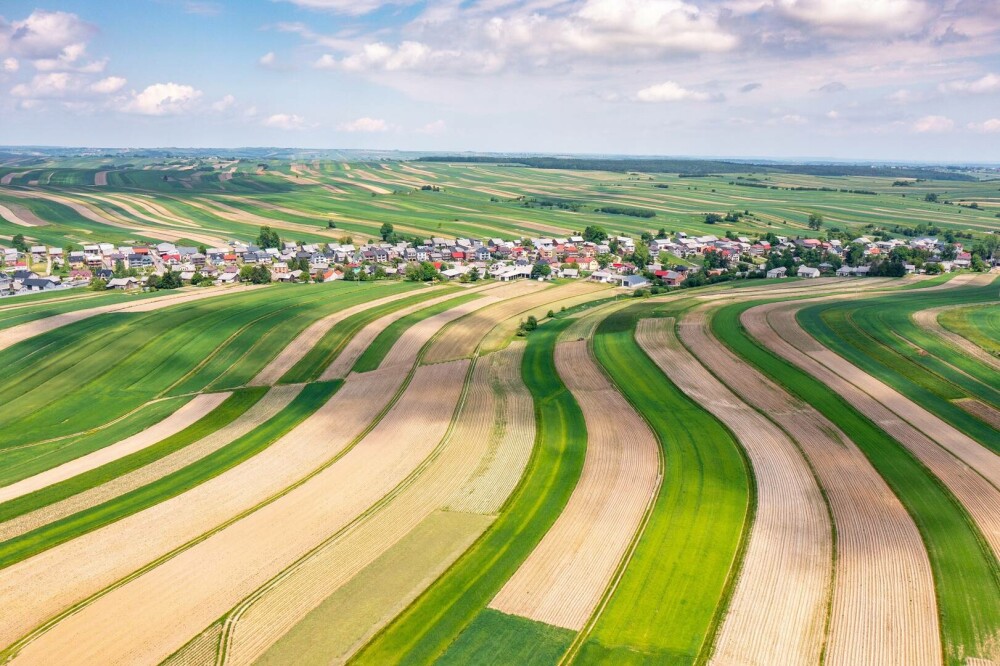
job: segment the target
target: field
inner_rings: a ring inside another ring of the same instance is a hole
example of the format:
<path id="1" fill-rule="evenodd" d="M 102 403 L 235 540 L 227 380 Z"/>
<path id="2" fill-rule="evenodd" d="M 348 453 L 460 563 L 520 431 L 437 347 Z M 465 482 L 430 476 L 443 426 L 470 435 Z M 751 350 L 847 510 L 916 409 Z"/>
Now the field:
<path id="1" fill-rule="evenodd" d="M 640 294 L 585 279 L 423 282 L 399 279 L 210 287 L 141 293 L 65 290 L 0 300 L 0 602 L 0 661 L 18 663 L 261 664 L 895 664 L 971 666 L 1000 662 L 1000 311 L 995 272 L 944 276 L 746 280 Z M 821 176 L 769 168 L 713 175 L 533 168 L 513 163 L 246 159 L 92 157 L 0 165 L 0 245 L 20 233 L 28 243 L 169 241 L 193 245 L 254 239 L 265 224 L 288 240 L 316 242 L 375 239 L 386 221 L 404 238 L 568 236 L 595 224 L 616 235 L 650 233 L 818 235 L 806 226 L 810 212 L 853 234 L 987 233 L 999 230 L 997 180 L 927 178 L 902 186 L 892 176 Z M 705 223 L 705 214 L 748 211 L 733 222 Z"/>

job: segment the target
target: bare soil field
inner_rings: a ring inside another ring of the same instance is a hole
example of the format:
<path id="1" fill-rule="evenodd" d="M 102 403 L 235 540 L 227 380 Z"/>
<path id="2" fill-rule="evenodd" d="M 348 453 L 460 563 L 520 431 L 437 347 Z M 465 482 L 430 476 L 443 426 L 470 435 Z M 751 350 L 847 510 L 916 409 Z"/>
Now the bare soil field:
<path id="1" fill-rule="evenodd" d="M 987 423 L 996 429 L 1000 431 L 1000 412 L 989 405 L 975 399 L 961 399 L 954 402 L 973 415 Z"/>
<path id="2" fill-rule="evenodd" d="M 94 176 L 94 186 L 108 186 L 107 177 L 108 171 L 98 171 Z"/>
<path id="3" fill-rule="evenodd" d="M 491 602 L 490 607 L 503 612 L 574 630 L 581 630 L 592 615 L 637 533 L 662 478 L 659 466 L 659 445 L 645 422 L 612 386 L 591 357 L 586 342 L 569 342 L 557 344 L 555 355 L 557 371 L 580 405 L 585 417 L 588 431 L 588 447 L 581 477 L 561 515 L 532 553 Z"/>
<path id="4" fill-rule="evenodd" d="M 835 572 L 825 662 L 832 664 L 885 663 L 936 664 L 940 662 L 941 648 L 933 575 L 922 537 L 905 508 L 857 446 L 838 428 L 809 405 L 787 393 L 709 335 L 705 311 L 698 310 L 686 316 L 681 325 L 681 337 L 700 361 L 748 404 L 768 415 L 787 432 L 791 433 L 808 459 L 825 494 L 836 527 Z"/>
<path id="5" fill-rule="evenodd" d="M 48 223 L 35 215 L 28 209 L 20 206 L 14 207 L 10 206 L 0 205 L 0 217 L 16 225 L 26 227 L 35 227 L 48 225 Z"/>
<path id="6" fill-rule="evenodd" d="M 819 662 L 824 640 L 833 561 L 832 529 L 824 498 L 803 455 L 787 434 L 756 410 L 744 403 L 701 365 L 675 338 L 673 319 L 643 319 L 637 327 L 636 340 L 674 384 L 733 431 L 749 457 L 756 483 L 757 508 L 739 579 L 723 623 L 717 635 L 713 664 L 803 664 Z M 684 327 L 700 347 L 709 342 L 701 328 Z"/>

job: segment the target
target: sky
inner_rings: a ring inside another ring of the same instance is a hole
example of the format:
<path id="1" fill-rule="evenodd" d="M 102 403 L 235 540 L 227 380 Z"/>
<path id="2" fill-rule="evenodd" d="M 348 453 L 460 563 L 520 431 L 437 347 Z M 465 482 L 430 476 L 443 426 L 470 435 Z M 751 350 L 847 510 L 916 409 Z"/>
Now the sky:
<path id="1" fill-rule="evenodd" d="M 1000 0 L 283 0 L 131 0 L 122 3 L 85 0 L 3 0 L 0 11 L 0 144 L 120 147 L 283 147 L 841 159 L 1000 163 Z"/>

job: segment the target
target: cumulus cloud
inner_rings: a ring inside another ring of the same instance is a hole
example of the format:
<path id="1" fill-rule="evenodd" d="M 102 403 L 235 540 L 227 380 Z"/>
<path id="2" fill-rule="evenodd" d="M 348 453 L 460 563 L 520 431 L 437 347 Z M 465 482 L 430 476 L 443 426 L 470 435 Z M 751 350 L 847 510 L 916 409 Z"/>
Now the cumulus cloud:
<path id="1" fill-rule="evenodd" d="M 929 115 L 921 118 L 913 124 L 913 131 L 920 133 L 941 133 L 951 131 L 954 126 L 954 121 L 947 117 L 938 115 Z"/>
<path id="2" fill-rule="evenodd" d="M 799 126 L 807 124 L 807 119 L 800 115 L 796 114 L 788 114 L 781 117 L 780 122 L 786 125 Z"/>
<path id="3" fill-rule="evenodd" d="M 90 89 L 94 92 L 102 94 L 111 94 L 116 92 L 123 88 L 127 82 L 125 78 L 114 76 L 110 76 L 91 84 Z"/>
<path id="4" fill-rule="evenodd" d="M 147 87 L 140 93 L 133 92 L 121 109 L 128 113 L 154 116 L 177 115 L 191 110 L 202 95 L 201 91 L 190 86 L 169 82 L 153 84 Z"/>
<path id="5" fill-rule="evenodd" d="M 352 133 L 372 133 L 385 132 L 390 129 L 385 120 L 366 117 L 363 117 L 338 125 L 337 130 Z"/>
<path id="6" fill-rule="evenodd" d="M 7 57 L 2 62 L 2 70 L 7 73 L 12 73 L 17 72 L 20 68 L 20 63 L 16 58 L 12 57 Z"/>
<path id="7" fill-rule="evenodd" d="M 776 10 L 787 17 L 823 31 L 845 36 L 899 35 L 916 32 L 923 28 L 932 16 L 931 10 L 923 0 L 774 0 L 773 5 Z"/>
<path id="8" fill-rule="evenodd" d="M 715 95 L 703 92 L 698 92 L 687 89 L 672 80 L 659 84 L 653 85 L 638 91 L 634 98 L 639 101 L 651 103 L 668 102 L 691 101 L 697 102 L 718 101 L 723 98 L 719 95 Z"/>
<path id="9" fill-rule="evenodd" d="M 258 59 L 258 64 L 264 67 L 270 67 L 274 65 L 276 60 L 276 57 L 273 51 L 265 54 Z"/>
<path id="10" fill-rule="evenodd" d="M 447 129 L 446 122 L 442 120 L 438 120 L 427 124 L 415 131 L 421 134 L 434 135 L 439 135 L 444 133 Z"/>
<path id="11" fill-rule="evenodd" d="M 284 130 L 296 130 L 305 127 L 305 119 L 299 115 L 282 113 L 278 113 L 269 116 L 263 120 L 262 124 L 267 127 Z"/>
<path id="12" fill-rule="evenodd" d="M 18 84 L 11 89 L 11 93 L 14 97 L 37 99 L 62 97 L 81 88 L 81 83 L 78 77 L 66 72 L 54 72 L 43 74 L 37 74 L 28 82 Z"/>
<path id="13" fill-rule="evenodd" d="M 405 5 L 414 4 L 417 0 L 397 0 L 390 2 L 383 0 L 283 0 L 303 8 L 352 15 L 363 15 L 389 5 Z"/>
<path id="14" fill-rule="evenodd" d="M 982 123 L 969 123 L 968 128 L 973 131 L 983 133 L 1000 133 L 1000 118 L 994 118 L 983 121 Z"/>
<path id="15" fill-rule="evenodd" d="M 35 10 L 26 19 L 9 23 L 0 18 L 0 46 L 6 45 L 7 49 L 14 54 L 27 59 L 55 59 L 63 55 L 66 49 L 75 49 L 82 52 L 85 42 L 96 33 L 96 28 L 74 14 L 60 11 L 53 12 L 42 10 Z"/>
<path id="16" fill-rule="evenodd" d="M 212 110 L 216 112 L 223 112 L 231 108 L 235 103 L 235 96 L 228 94 L 223 97 L 211 105 Z"/>
<path id="17" fill-rule="evenodd" d="M 1000 75 L 990 73 L 978 79 L 953 81 L 942 85 L 941 88 L 942 92 L 953 92 L 975 94 L 983 94 L 1000 92 Z"/>

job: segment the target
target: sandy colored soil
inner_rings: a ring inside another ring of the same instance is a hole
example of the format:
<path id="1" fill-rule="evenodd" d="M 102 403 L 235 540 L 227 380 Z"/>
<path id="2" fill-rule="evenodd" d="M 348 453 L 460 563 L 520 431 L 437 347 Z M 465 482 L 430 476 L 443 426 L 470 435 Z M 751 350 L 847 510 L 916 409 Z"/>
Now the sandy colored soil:
<path id="1" fill-rule="evenodd" d="M 933 576 L 923 541 L 912 519 L 864 454 L 832 423 L 807 404 L 787 393 L 710 336 L 704 311 L 699 310 L 687 315 L 680 326 L 681 336 L 699 360 L 747 404 L 770 416 L 783 430 L 792 434 L 811 464 L 820 485 L 824 489 L 837 532 L 834 587 L 831 606 L 826 662 L 832 664 L 886 663 L 937 664 L 940 660 L 941 651 Z"/>
<path id="2" fill-rule="evenodd" d="M 300 393 L 303 385 L 286 385 L 272 388 L 265 396 L 239 418 L 208 436 L 152 463 L 61 501 L 18 517 L 0 525 L 0 542 L 10 539 L 57 520 L 98 505 L 155 481 L 196 462 L 236 440 L 279 413 Z"/>
<path id="3" fill-rule="evenodd" d="M 492 601 L 490 607 L 503 612 L 574 630 L 581 630 L 595 610 L 643 522 L 645 515 L 661 481 L 658 444 L 645 422 L 613 387 L 592 358 L 584 341 L 557 344 L 555 356 L 557 370 L 580 405 L 585 417 L 588 434 L 588 445 L 582 474 L 564 510 L 544 538 Z"/>
<path id="4" fill-rule="evenodd" d="M 107 177 L 108 171 L 100 171 L 95 173 L 94 184 L 96 186 L 108 186 Z"/>
<path id="5" fill-rule="evenodd" d="M 966 354 L 999 372 L 1000 372 L 1000 359 L 963 337 L 944 328 L 938 321 L 938 316 L 945 310 L 964 306 L 946 306 L 942 307 L 917 311 L 912 316 L 913 321 L 919 326 L 926 329 L 943 338 Z"/>
<path id="6" fill-rule="evenodd" d="M 186 544 L 294 484 L 345 450 L 384 410 L 405 379 L 406 371 L 397 369 L 349 378 L 338 392 L 316 412 L 257 456 L 178 496 L 6 568 L 0 580 L 0 604 L 19 611 L 0 624 L 0 644 L 8 645 L 65 609 L 84 600 L 140 568 Z M 207 622 L 195 628 L 188 637 L 204 627 Z M 59 570 L 59 577 L 50 574 Z"/>
<path id="7" fill-rule="evenodd" d="M 222 182 L 230 181 L 233 177 L 233 175 L 236 171 L 236 167 L 232 167 L 229 171 L 223 172 L 219 174 L 219 181 Z"/>
<path id="8" fill-rule="evenodd" d="M 467 360 L 418 369 L 412 383 L 392 410 L 363 440 L 336 463 L 278 499 L 93 602 L 85 608 L 58 623 L 25 647 L 19 656 L 26 662 L 40 660 L 52 663 L 159 663 L 247 595 L 376 503 L 419 466 L 436 448 L 451 422 L 468 367 Z"/>
<path id="9" fill-rule="evenodd" d="M 519 482 L 530 457 L 535 439 L 534 402 L 521 377 L 521 365 L 525 344 L 518 342 L 501 351 L 478 358 L 477 368 L 490 365 L 489 383 L 494 394 L 495 412 L 493 431 L 482 434 L 487 444 L 487 451 L 480 464 L 463 486 L 453 495 L 447 510 L 491 515 L 497 513 Z"/>
<path id="10" fill-rule="evenodd" d="M 5 175 L 0 179 L 0 185 L 9 186 L 15 178 L 19 178 L 29 173 L 30 173 L 30 169 L 29 171 L 17 172 L 12 172 Z"/>
<path id="11" fill-rule="evenodd" d="M 989 405 L 975 399 L 961 399 L 954 402 L 973 415 L 987 423 L 997 430 L 1000 430 L 1000 412 Z"/>
<path id="12" fill-rule="evenodd" d="M 232 292 L 226 287 L 179 292 L 141 300 L 134 303 L 118 303 L 60 314 L 17 325 L 0 331 L 0 351 L 27 339 L 94 316 L 110 312 L 148 312 L 162 308 L 212 297 Z"/>
<path id="13" fill-rule="evenodd" d="M 532 293 L 497 304 L 456 322 L 442 333 L 441 337 L 432 344 L 425 356 L 424 361 L 430 363 L 469 357 L 475 352 L 484 338 L 494 326 L 510 318 L 538 307 L 551 304 L 555 305 L 559 301 L 595 291 L 595 284 L 584 281 L 580 281 L 556 287 L 546 287 Z M 527 283 L 542 284 L 535 281 L 523 281 Z"/>
<path id="14" fill-rule="evenodd" d="M 387 189 L 373 184 L 345 178 L 341 178 L 333 176 L 326 176 L 327 179 L 350 186 L 357 187 L 376 194 L 392 194 L 392 190 Z"/>
<path id="15" fill-rule="evenodd" d="M 220 405 L 232 393 L 224 392 L 198 395 L 164 420 L 130 437 L 83 456 L 0 489 L 0 502 L 5 502 L 94 469 L 141 450 L 181 431 L 206 415 Z"/>
<path id="16" fill-rule="evenodd" d="M 289 344 L 248 383 L 252 386 L 273 385 L 293 367 L 334 327 L 341 322 L 365 310 L 413 296 L 415 292 L 407 291 L 358 305 L 336 312 L 313 323 L 303 331 Z M 343 373 L 337 377 L 347 376 Z"/>
<path id="17" fill-rule="evenodd" d="M 218 201 L 203 199 L 199 200 L 193 199 L 184 199 L 183 203 L 202 210 L 212 215 L 231 221 L 258 226 L 269 226 L 276 229 L 304 232 L 337 239 L 343 235 L 338 229 L 328 229 L 256 215 L 227 205 Z"/>
<path id="18" fill-rule="evenodd" d="M 491 382 L 495 373 L 491 363 L 480 360 L 474 371 L 452 431 L 432 455 L 426 467 L 413 476 L 391 501 L 353 522 L 344 533 L 336 535 L 306 559 L 241 604 L 227 619 L 225 633 L 229 655 L 228 664 L 249 664 L 321 602 L 335 592 L 432 514 L 473 474 L 489 451 L 488 441 L 500 418 Z M 403 439 L 407 446 L 417 446 L 414 433 Z M 455 362 L 443 366 L 465 367 L 464 362 Z M 457 376 L 449 380 L 461 385 L 463 379 Z"/>
<path id="19" fill-rule="evenodd" d="M 820 662 L 830 590 L 833 551 L 831 522 L 822 494 L 802 453 L 784 431 L 740 399 L 704 368 L 675 338 L 673 318 L 640 320 L 635 339 L 677 387 L 726 425 L 735 434 L 749 457 L 755 478 L 757 497 L 756 514 L 738 581 L 724 621 L 717 636 L 713 664 L 804 664 Z M 713 344 L 702 327 L 685 327 L 685 332 L 699 348 Z"/>
<path id="20" fill-rule="evenodd" d="M 817 343 L 798 325 L 794 315 L 805 304 L 795 304 L 776 307 L 772 305 L 752 309 L 755 326 L 764 318 L 774 333 L 814 361 L 808 371 L 850 398 L 851 404 L 862 411 L 920 457 L 922 453 L 927 456 L 928 465 L 933 471 L 945 474 L 964 489 L 963 494 L 955 493 L 962 501 L 994 506 L 995 520 L 1000 521 L 1000 458 L 977 442 L 898 392 Z M 986 537 L 1000 551 L 1000 522 L 994 522 Z M 813 373 L 817 363 L 826 370 L 821 376 Z M 948 474 L 947 469 L 962 470 L 960 477 Z M 936 468 L 930 465 L 930 460 L 939 461 L 944 467 Z"/>
<path id="21" fill-rule="evenodd" d="M 4 205 L 0 205 L 0 216 L 10 222 L 18 226 L 29 227 L 45 226 L 49 223 L 37 217 L 28 209 L 18 207 L 16 210 Z"/>

